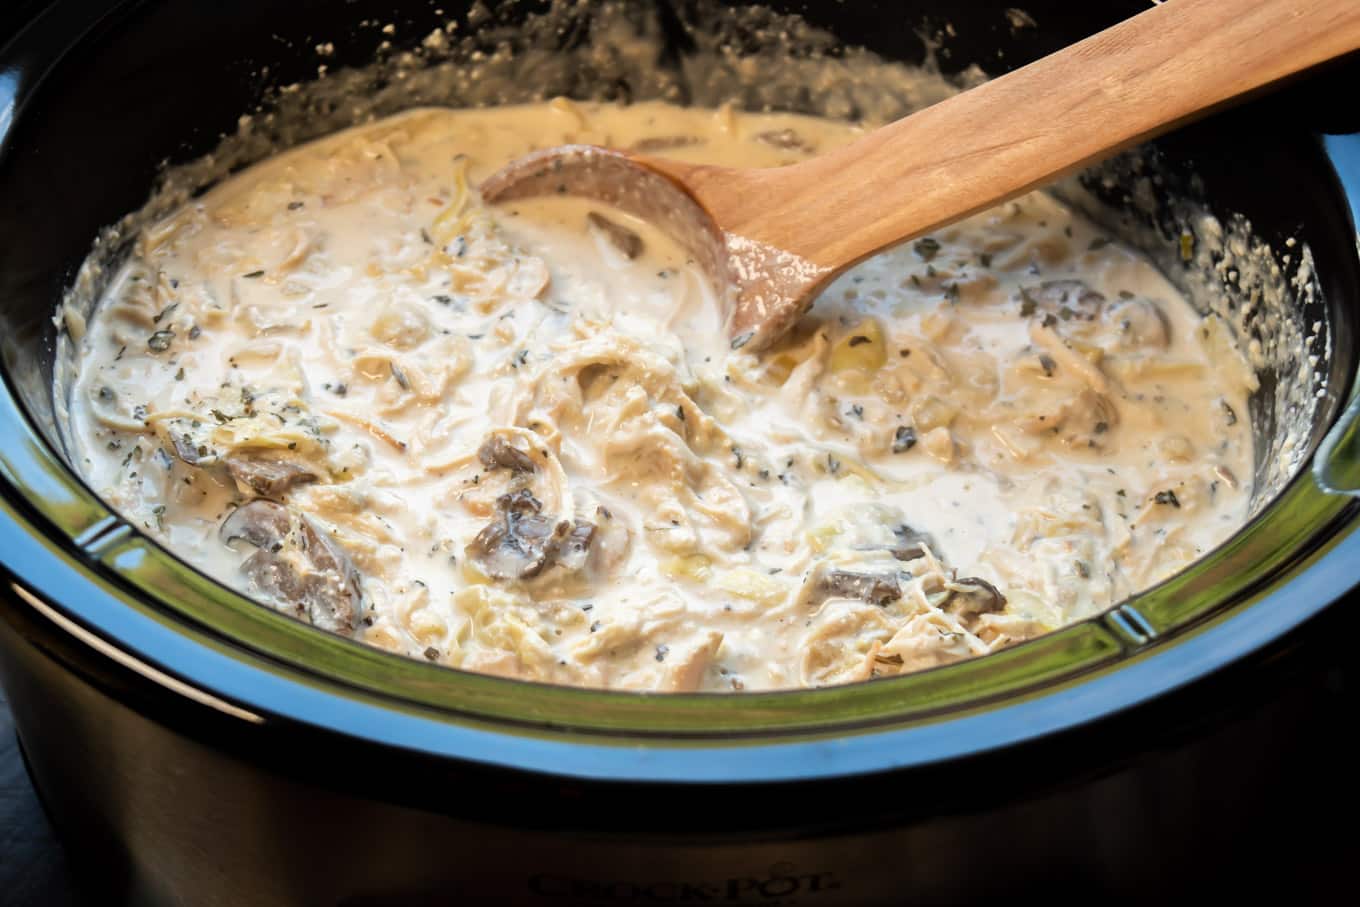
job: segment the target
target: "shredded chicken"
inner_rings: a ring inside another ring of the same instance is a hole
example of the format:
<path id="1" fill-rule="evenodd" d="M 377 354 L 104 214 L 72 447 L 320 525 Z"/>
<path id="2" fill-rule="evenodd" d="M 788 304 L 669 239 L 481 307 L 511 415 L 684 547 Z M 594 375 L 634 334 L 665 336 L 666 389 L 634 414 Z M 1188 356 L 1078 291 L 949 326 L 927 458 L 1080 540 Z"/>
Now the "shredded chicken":
<path id="1" fill-rule="evenodd" d="M 530 148 L 583 140 L 731 166 L 778 166 L 845 143 L 857 128 L 794 115 L 555 102 L 556 106 L 414 111 L 342 133 L 243 170 L 141 237 L 94 315 L 63 320 L 82 354 L 71 410 L 86 477 L 117 509 L 187 559 L 284 613 L 385 649 L 442 665 L 548 682 L 669 691 L 751 690 L 864 681 L 985 654 L 1093 614 L 1176 571 L 1231 534 L 1245 517 L 1253 468 L 1247 399 L 1255 384 L 1223 323 L 1198 317 L 1146 260 L 1044 195 L 1030 195 L 870 260 L 836 281 L 782 344 L 758 357 L 729 343 L 720 301 L 684 250 L 646 223 L 578 199 L 554 197 L 491 210 L 478 199 L 478 181 Z"/>

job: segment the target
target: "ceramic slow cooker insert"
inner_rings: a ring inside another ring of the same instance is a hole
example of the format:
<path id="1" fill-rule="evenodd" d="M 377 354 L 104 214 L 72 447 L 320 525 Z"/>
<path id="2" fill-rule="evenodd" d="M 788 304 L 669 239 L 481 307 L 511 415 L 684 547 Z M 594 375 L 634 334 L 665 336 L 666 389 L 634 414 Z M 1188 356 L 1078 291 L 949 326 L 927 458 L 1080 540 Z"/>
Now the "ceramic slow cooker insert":
<path id="1" fill-rule="evenodd" d="M 315 45 L 334 44 L 327 68 L 359 67 L 408 47 L 452 19 L 470 54 L 549 37 L 558 47 L 523 97 L 561 92 L 629 99 L 644 89 L 612 76 L 590 29 L 590 6 L 560 20 L 578 27 L 545 31 L 542 5 L 328 3 L 201 5 L 55 2 L 0 51 L 0 567 L 0 667 L 38 788 L 74 852 L 118 898 L 155 903 L 685 903 L 879 903 L 907 893 L 924 902 L 1009 893 L 1073 876 L 1114 892 L 1156 883 L 1149 854 L 1165 874 L 1241 850 L 1228 796 L 1245 768 L 1231 765 L 1173 787 L 1189 820 L 1163 823 L 1168 805 L 1128 794 L 1126 779 L 1160 771 L 1145 752 L 1202 736 L 1204 702 L 1254 691 L 1241 666 L 1288 642 L 1360 579 L 1356 510 L 1347 494 L 1355 458 L 1345 412 L 1356 364 L 1354 308 L 1360 296 L 1355 230 L 1342 179 L 1358 176 L 1344 158 L 1348 125 L 1312 93 L 1328 72 L 1253 106 L 1209 119 L 1088 176 L 1086 198 L 1115 229 L 1139 238 L 1174 279 L 1195 280 L 1178 254 L 1187 210 L 1244 216 L 1262 243 L 1307 246 L 1313 261 L 1289 301 L 1326 330 L 1318 369 L 1273 370 L 1253 406 L 1259 460 L 1279 456 L 1278 435 L 1302 411 L 1306 458 L 1263 499 L 1251 524 L 1189 570 L 1098 617 L 987 657 L 909 676 L 837 688 L 730 696 L 635 694 L 552 687 L 460 672 L 386 654 L 298 623 L 207 579 L 125 523 L 85 487 L 65 461 L 51 390 L 57 345 L 51 317 L 100 231 L 144 202 L 164 164 L 198 160 L 263 101 L 289 103 L 273 89 L 316 77 Z M 727 14 L 736 53 L 768 54 L 768 28 L 817 29 L 790 53 L 838 54 L 859 45 L 885 58 L 920 62 L 929 49 L 947 73 L 974 64 L 997 74 L 1140 10 L 1137 1 L 1075 12 L 1062 3 L 1031 3 L 1022 16 L 1002 3 L 788 4 L 773 13 Z M 706 4 L 665 4 L 632 13 L 663 45 L 652 87 L 683 92 Z M 395 107 L 432 101 L 371 73 L 368 89 Z M 346 115 L 337 106 L 270 135 L 294 142 Z M 1152 174 L 1158 204 L 1131 208 L 1132 182 Z M 1209 820 L 1228 837 L 1206 843 L 1200 833 Z M 1293 416 L 1279 400 L 1308 398 Z"/>

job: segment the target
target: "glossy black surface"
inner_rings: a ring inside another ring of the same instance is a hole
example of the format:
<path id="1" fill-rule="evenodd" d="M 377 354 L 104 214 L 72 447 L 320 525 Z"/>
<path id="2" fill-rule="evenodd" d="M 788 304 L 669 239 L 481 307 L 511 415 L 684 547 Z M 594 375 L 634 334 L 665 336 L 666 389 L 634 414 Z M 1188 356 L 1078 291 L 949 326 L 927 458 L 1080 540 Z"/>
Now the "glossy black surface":
<path id="1" fill-rule="evenodd" d="M 0 904 L 13 905 L 39 904 L 66 907 L 80 902 L 75 889 L 74 874 L 32 786 L 22 756 L 4 692 L 0 688 Z"/>

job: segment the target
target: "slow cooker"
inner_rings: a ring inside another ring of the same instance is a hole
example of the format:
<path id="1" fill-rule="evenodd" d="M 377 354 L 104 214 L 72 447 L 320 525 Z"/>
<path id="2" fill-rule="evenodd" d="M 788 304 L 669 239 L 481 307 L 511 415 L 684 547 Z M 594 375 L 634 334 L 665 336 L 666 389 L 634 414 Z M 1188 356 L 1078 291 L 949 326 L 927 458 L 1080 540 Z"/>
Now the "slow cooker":
<path id="1" fill-rule="evenodd" d="M 640 694 L 561 688 L 464 673 L 390 655 L 310 628 L 211 581 L 144 536 L 91 493 L 65 459 L 52 383 L 59 343 L 52 316 L 98 236 L 144 203 L 166 166 L 204 159 L 249 113 L 274 145 L 302 140 L 346 117 L 345 100 L 303 110 L 293 129 L 270 119 L 314 82 L 350 70 L 347 92 L 383 94 L 386 106 L 463 102 L 456 88 L 530 36 L 596 68 L 544 65 L 542 82 L 516 86 L 523 99 L 558 93 L 629 100 L 648 90 L 612 74 L 589 17 L 606 4 L 243 0 L 230 4 L 63 0 L 31 5 L 29 22 L 0 51 L 0 666 L 34 782 L 97 904 L 804 904 L 953 903 L 1040 894 L 1116 901 L 1285 891 L 1320 896 L 1349 869 L 1345 829 L 1358 800 L 1346 735 L 1360 563 L 1359 455 L 1352 425 L 1360 272 L 1354 216 L 1360 195 L 1360 123 L 1350 99 L 1360 73 L 1354 58 L 1161 139 L 1076 181 L 1093 215 L 1140 241 L 1175 281 L 1205 280 L 1205 259 L 1183 255 L 1191 211 L 1241 225 L 1275 254 L 1284 307 L 1313 330 L 1316 345 L 1267 369 L 1252 407 L 1263 496 L 1249 525 L 1183 573 L 1100 616 L 979 660 L 845 687 L 730 696 Z M 988 0 L 726 4 L 672 0 L 621 6 L 662 42 L 648 83 L 685 100 L 697 32 L 715 15 L 727 23 L 722 52 L 776 66 L 766 39 L 782 30 L 788 55 L 849 53 L 999 74 L 1140 11 L 1147 3 Z M 364 66 L 415 53 L 436 28 L 460 49 L 439 64 L 465 73 L 443 96 Z M 1245 279 L 1209 276 L 1227 296 L 1251 294 Z M 1261 478 L 1282 462 L 1291 469 L 1273 486 Z M 1294 459 L 1277 442 L 1287 428 L 1295 431 Z"/>

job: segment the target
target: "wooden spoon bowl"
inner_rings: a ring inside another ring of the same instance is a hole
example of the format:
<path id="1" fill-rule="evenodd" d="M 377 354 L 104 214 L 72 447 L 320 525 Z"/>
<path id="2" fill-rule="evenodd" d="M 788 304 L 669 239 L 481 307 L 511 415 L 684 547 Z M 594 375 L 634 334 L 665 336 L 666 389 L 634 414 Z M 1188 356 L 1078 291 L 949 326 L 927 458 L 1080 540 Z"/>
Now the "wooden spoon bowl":
<path id="1" fill-rule="evenodd" d="M 1309 67 L 1360 49 L 1360 0 L 1167 0 L 1162 4 L 1039 61 L 883 127 L 835 151 L 786 167 L 749 170 L 700 165 L 589 146 L 561 146 L 513 161 L 481 184 L 483 199 L 491 204 L 541 195 L 564 194 L 593 198 L 653 223 L 687 247 L 731 304 L 727 327 L 734 348 L 762 349 L 782 337 L 832 278 L 870 255 L 1006 201 Z"/>

